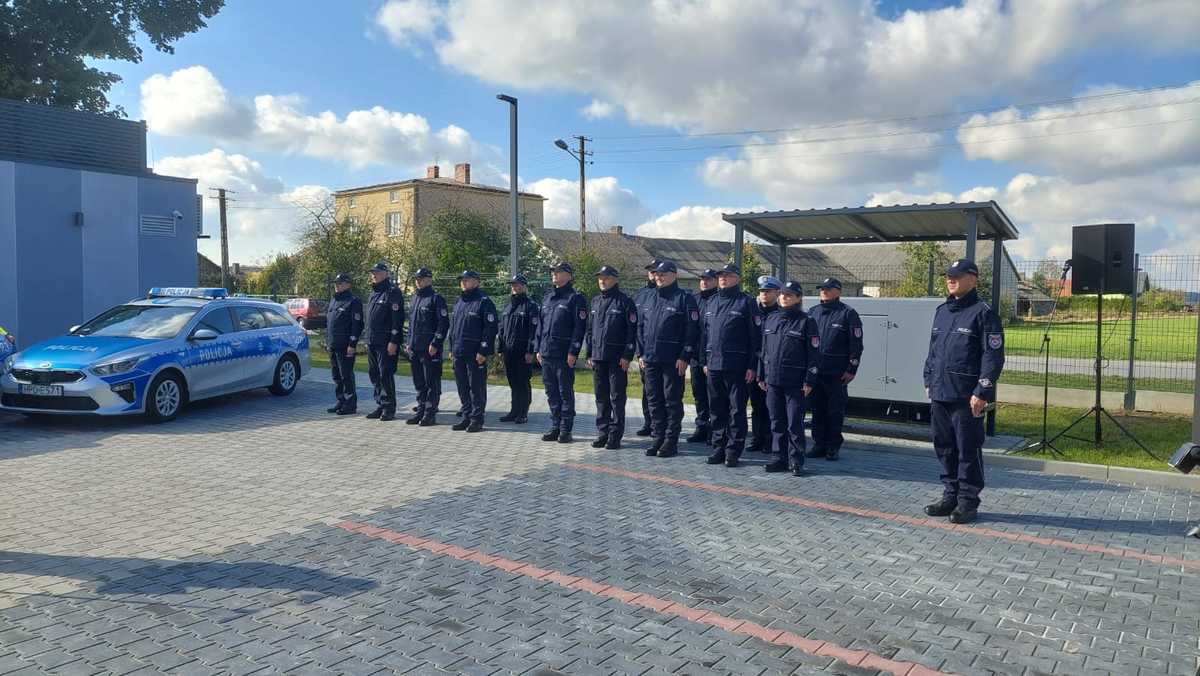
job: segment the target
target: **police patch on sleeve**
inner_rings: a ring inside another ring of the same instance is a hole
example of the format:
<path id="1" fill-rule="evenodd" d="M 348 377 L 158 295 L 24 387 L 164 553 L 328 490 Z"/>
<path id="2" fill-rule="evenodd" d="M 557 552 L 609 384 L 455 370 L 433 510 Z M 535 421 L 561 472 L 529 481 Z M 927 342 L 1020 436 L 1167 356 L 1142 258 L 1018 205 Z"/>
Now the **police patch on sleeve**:
<path id="1" fill-rule="evenodd" d="M 986 378 L 982 378 L 978 381 L 981 387 L 990 388 L 992 384 L 991 380 Z"/>
<path id="2" fill-rule="evenodd" d="M 1002 347 L 1003 341 L 1003 337 L 1001 333 L 989 333 L 987 336 L 988 346 L 992 349 L 998 349 Z"/>
<path id="3" fill-rule="evenodd" d="M 754 318 L 754 322 L 756 326 L 760 326 L 762 323 L 762 319 L 761 315 L 755 315 Z"/>
<path id="4" fill-rule="evenodd" d="M 491 322 L 495 321 L 495 317 L 493 313 L 488 313 L 486 316 L 486 321 Z"/>
<path id="5" fill-rule="evenodd" d="M 401 306 L 397 303 L 392 303 L 391 307 L 393 311 L 399 311 L 400 307 Z"/>
<path id="6" fill-rule="evenodd" d="M 355 313 L 353 317 L 354 317 L 354 320 L 361 320 L 362 317 L 361 314 L 357 313 Z"/>
<path id="7" fill-rule="evenodd" d="M 855 327 L 853 330 L 854 336 L 857 338 L 862 338 L 863 333 L 861 327 Z"/>
<path id="8" fill-rule="evenodd" d="M 690 314 L 692 322 L 693 321 L 697 321 L 699 317 L 699 314 L 697 310 L 692 310 Z"/>
<path id="9" fill-rule="evenodd" d="M 587 311 L 585 310 L 580 310 L 579 314 L 579 318 L 582 319 L 586 319 L 588 315 Z"/>
<path id="10" fill-rule="evenodd" d="M 440 314 L 444 317 L 448 315 L 448 313 L 446 309 L 444 308 L 442 308 Z"/>
<path id="11" fill-rule="evenodd" d="M 820 339 L 818 335 L 813 335 L 810 339 L 811 344 L 813 348 L 819 348 L 820 344 Z"/>
<path id="12" fill-rule="evenodd" d="M 636 323 L 637 321 L 637 314 L 634 312 L 630 312 L 628 315 L 628 319 L 629 323 Z"/>

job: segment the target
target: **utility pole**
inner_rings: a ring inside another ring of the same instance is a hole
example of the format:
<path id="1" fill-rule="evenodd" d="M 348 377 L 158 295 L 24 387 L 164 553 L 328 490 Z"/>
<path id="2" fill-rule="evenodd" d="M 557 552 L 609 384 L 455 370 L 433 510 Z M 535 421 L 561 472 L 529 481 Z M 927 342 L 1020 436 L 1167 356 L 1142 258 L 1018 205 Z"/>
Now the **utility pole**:
<path id="1" fill-rule="evenodd" d="M 580 192 L 580 247 L 584 247 L 586 230 L 586 173 L 585 166 L 591 162 L 586 158 L 594 153 L 586 149 L 586 143 L 592 140 L 591 138 L 581 135 L 571 137 L 578 141 L 578 150 L 574 151 L 570 149 L 566 142 L 560 139 L 555 141 L 555 145 L 569 154 L 579 162 L 580 170 L 579 188 Z"/>
<path id="2" fill-rule="evenodd" d="M 498 94 L 497 99 L 510 104 L 510 194 L 511 207 L 510 256 L 510 275 L 514 276 L 520 273 L 519 264 L 519 242 L 521 236 L 519 222 L 518 169 L 518 98 L 503 94 Z"/>
<path id="3" fill-rule="evenodd" d="M 227 212 L 227 201 L 232 201 L 227 199 L 227 193 L 234 193 L 224 188 L 210 188 L 217 191 L 217 196 L 214 198 L 218 201 L 219 209 L 220 235 L 221 261 L 221 287 L 229 291 L 229 264 L 228 241 Z"/>

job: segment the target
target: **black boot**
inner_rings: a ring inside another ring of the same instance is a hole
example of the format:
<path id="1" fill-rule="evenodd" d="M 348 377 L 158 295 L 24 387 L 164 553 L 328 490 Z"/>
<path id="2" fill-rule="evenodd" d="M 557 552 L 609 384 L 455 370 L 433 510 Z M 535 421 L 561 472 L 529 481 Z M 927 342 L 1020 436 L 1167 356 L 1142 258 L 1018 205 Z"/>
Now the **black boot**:
<path id="1" fill-rule="evenodd" d="M 708 430 L 703 428 L 697 428 L 693 434 L 686 438 L 687 443 L 708 443 L 710 434 Z"/>
<path id="2" fill-rule="evenodd" d="M 606 436 L 601 436 L 596 439 L 591 443 L 591 447 L 596 448 L 602 448 L 606 446 L 608 441 Z"/>
<path id="3" fill-rule="evenodd" d="M 378 418 L 382 421 L 391 421 L 395 419 L 395 414 L 393 410 L 384 410 Z"/>
<path id="4" fill-rule="evenodd" d="M 568 444 L 573 442 L 572 432 L 563 430 L 558 433 L 557 442 L 561 444 Z"/>
<path id="5" fill-rule="evenodd" d="M 477 433 L 483 431 L 483 420 L 475 420 L 470 423 L 466 429 L 466 432 L 471 433 Z"/>
<path id="6" fill-rule="evenodd" d="M 745 451 L 750 453 L 763 452 L 764 446 L 759 440 L 755 439 L 746 447 Z"/>
<path id="7" fill-rule="evenodd" d="M 840 449 L 834 448 L 828 451 L 825 456 L 826 460 L 831 461 L 838 461 Z"/>
<path id="8" fill-rule="evenodd" d="M 664 458 L 675 457 L 678 453 L 678 441 L 673 438 L 672 439 L 668 439 L 662 444 L 657 453 L 657 457 Z"/>
<path id="9" fill-rule="evenodd" d="M 735 468 L 740 466 L 740 455 L 733 455 L 726 453 L 725 466 L 729 468 Z"/>
<path id="10" fill-rule="evenodd" d="M 725 461 L 725 454 L 723 450 L 716 450 L 709 455 L 706 460 L 706 464 L 715 465 L 723 464 Z"/>
<path id="11" fill-rule="evenodd" d="M 811 458 L 821 458 L 826 457 L 827 453 L 827 449 L 820 447 L 815 447 L 806 453 L 804 457 Z"/>
<path id="12" fill-rule="evenodd" d="M 770 473 L 776 473 L 785 472 L 789 470 L 788 462 L 784 459 L 780 458 L 775 458 L 764 467 L 765 472 Z"/>
<path id="13" fill-rule="evenodd" d="M 510 412 L 499 418 L 499 422 L 511 422 L 517 419 L 518 416 L 511 412 Z"/>
<path id="14" fill-rule="evenodd" d="M 423 417 L 419 414 L 415 414 L 409 418 L 405 420 L 405 424 L 410 425 L 416 425 L 420 423 Z"/>
<path id="15" fill-rule="evenodd" d="M 954 512 L 957 506 L 955 502 L 951 502 L 943 499 L 944 500 L 926 506 L 924 509 L 926 515 L 937 517 L 947 516 Z"/>
<path id="16" fill-rule="evenodd" d="M 621 448 L 621 442 L 620 438 L 616 437 L 609 437 L 605 446 L 606 450 L 617 450 Z"/>
<path id="17" fill-rule="evenodd" d="M 436 416 L 433 414 L 427 414 L 419 421 L 419 426 L 425 427 L 434 426 L 438 424 L 436 421 Z"/>
<path id="18" fill-rule="evenodd" d="M 463 431 L 467 429 L 470 425 L 470 421 L 464 417 L 463 419 L 453 425 L 451 429 L 455 431 Z"/>
<path id="19" fill-rule="evenodd" d="M 949 522 L 956 524 L 963 524 L 970 523 L 976 520 L 978 515 L 977 510 L 973 508 L 967 508 L 962 506 L 958 506 L 953 510 L 949 516 Z"/>
<path id="20" fill-rule="evenodd" d="M 375 410 L 365 416 L 366 418 L 371 419 L 378 419 L 382 416 L 383 412 L 384 412 L 382 408 L 376 408 Z"/>
<path id="21" fill-rule="evenodd" d="M 339 403 L 334 406 L 326 409 L 326 412 L 333 414 L 337 413 L 342 409 L 342 405 L 343 404 Z"/>
<path id="22" fill-rule="evenodd" d="M 349 415 L 354 415 L 357 411 L 355 407 L 352 406 L 348 407 L 344 406 L 337 411 L 337 415 L 342 415 L 340 416 Z"/>
<path id="23" fill-rule="evenodd" d="M 648 423 L 643 426 L 635 432 L 636 436 L 644 437 L 651 436 L 652 430 Z"/>
<path id="24" fill-rule="evenodd" d="M 651 457 L 656 456 L 661 448 L 662 448 L 666 439 L 660 438 L 656 438 L 645 452 L 645 456 Z"/>
<path id="25" fill-rule="evenodd" d="M 560 433 L 558 428 L 555 427 L 543 434 L 541 438 L 542 441 L 549 442 L 557 441 Z"/>
<path id="26" fill-rule="evenodd" d="M 514 424 L 526 424 L 528 421 L 528 417 L 523 414 L 513 419 Z"/>

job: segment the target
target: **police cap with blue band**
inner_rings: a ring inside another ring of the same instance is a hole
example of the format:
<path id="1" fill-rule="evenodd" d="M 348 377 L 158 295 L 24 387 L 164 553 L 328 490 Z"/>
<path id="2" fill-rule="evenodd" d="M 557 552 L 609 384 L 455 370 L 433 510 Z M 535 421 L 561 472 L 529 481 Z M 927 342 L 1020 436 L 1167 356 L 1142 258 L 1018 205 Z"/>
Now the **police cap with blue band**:
<path id="1" fill-rule="evenodd" d="M 781 290 L 783 286 L 782 282 L 778 278 L 767 275 L 758 277 L 758 290 Z"/>

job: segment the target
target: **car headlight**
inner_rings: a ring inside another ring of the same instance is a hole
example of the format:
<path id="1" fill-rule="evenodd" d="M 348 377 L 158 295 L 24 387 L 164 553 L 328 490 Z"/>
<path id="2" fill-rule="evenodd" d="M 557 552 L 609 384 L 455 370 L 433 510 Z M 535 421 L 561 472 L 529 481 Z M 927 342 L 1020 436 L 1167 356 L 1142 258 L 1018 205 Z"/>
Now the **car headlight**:
<path id="1" fill-rule="evenodd" d="M 0 364 L 0 376 L 12 370 L 15 363 L 16 356 L 17 355 L 13 354 L 4 359 Z"/>
<path id="2" fill-rule="evenodd" d="M 132 369 L 141 361 L 142 357 L 135 357 L 93 366 L 89 369 L 95 374 L 99 376 L 106 376 L 124 373 Z"/>

